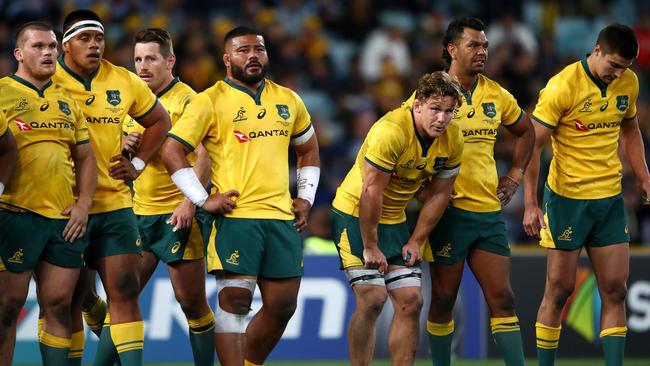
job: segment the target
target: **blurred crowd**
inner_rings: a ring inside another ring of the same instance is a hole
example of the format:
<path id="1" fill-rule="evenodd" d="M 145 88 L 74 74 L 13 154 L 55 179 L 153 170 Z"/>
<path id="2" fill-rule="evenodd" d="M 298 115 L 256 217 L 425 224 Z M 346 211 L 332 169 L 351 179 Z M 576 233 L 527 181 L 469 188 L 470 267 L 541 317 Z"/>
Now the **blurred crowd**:
<path id="1" fill-rule="evenodd" d="M 175 73 L 198 92 L 224 77 L 225 71 L 222 61 L 224 34 L 236 25 L 254 26 L 265 33 L 270 62 L 272 79 L 297 91 L 308 107 L 319 137 L 323 170 L 319 191 L 312 216 L 311 235 L 327 240 L 329 219 L 328 209 L 337 187 L 352 165 L 359 147 L 372 124 L 386 112 L 396 107 L 412 93 L 416 81 L 423 73 L 446 68 L 442 58 L 442 37 L 448 23 L 456 17 L 473 16 L 481 18 L 488 26 L 486 33 L 490 44 L 486 74 L 511 92 L 527 112 L 532 113 L 539 92 L 549 78 L 563 67 L 590 52 L 601 27 L 614 22 L 627 24 L 635 30 L 642 50 L 633 68 L 640 80 L 641 90 L 637 106 L 639 120 L 648 152 L 650 123 L 650 2 L 643 0 L 503 0 L 418 0 L 400 1 L 378 0 L 118 0 L 106 1 L 83 0 L 4 0 L 0 5 L 0 75 L 7 75 L 15 70 L 12 31 L 16 25 L 28 20 L 46 20 L 59 29 L 66 13 L 76 8 L 91 8 L 103 18 L 106 30 L 106 59 L 133 70 L 132 51 L 134 34 L 144 27 L 166 28 L 173 36 L 177 61 Z M 633 243 L 650 245 L 650 209 L 641 208 L 636 182 L 629 168 L 625 166 L 623 185 Z M 523 199 L 520 192 L 505 210 L 511 243 L 531 243 L 522 230 Z M 503 130 L 495 149 L 498 168 L 504 172 L 509 168 L 513 149 L 508 133 Z M 551 155 L 545 154 L 546 165 Z"/>

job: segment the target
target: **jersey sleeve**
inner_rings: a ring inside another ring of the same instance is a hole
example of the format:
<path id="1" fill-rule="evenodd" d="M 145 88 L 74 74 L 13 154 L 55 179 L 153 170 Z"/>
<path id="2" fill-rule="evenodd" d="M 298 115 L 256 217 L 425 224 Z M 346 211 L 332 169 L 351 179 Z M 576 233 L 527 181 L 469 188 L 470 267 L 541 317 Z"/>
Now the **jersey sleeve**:
<path id="1" fill-rule="evenodd" d="M 299 137 L 304 134 L 308 131 L 311 125 L 311 118 L 304 103 L 300 97 L 296 93 L 292 91 L 295 99 L 296 112 L 296 116 L 291 135 L 291 139 Z"/>
<path id="2" fill-rule="evenodd" d="M 122 126 L 122 131 L 125 136 L 133 132 L 140 132 L 140 133 L 144 132 L 144 128 L 131 117 L 127 115 Z"/>
<path id="3" fill-rule="evenodd" d="M 131 90 L 128 91 L 133 95 L 133 103 L 130 107 L 128 114 L 132 117 L 137 119 L 144 116 L 153 110 L 157 102 L 157 98 L 149 88 L 146 83 L 134 74 L 129 72 Z"/>
<path id="4" fill-rule="evenodd" d="M 86 122 L 86 118 L 81 109 L 76 102 L 73 102 L 74 113 L 75 117 L 76 124 L 75 135 L 75 142 L 77 146 L 82 144 L 89 143 L 90 141 L 87 124 Z"/>
<path id="5" fill-rule="evenodd" d="M 629 106 L 625 114 L 624 119 L 630 119 L 635 117 L 637 113 L 637 109 L 636 104 L 638 98 L 639 90 L 639 83 L 638 78 L 635 73 L 632 72 L 633 78 L 634 76 L 634 81 L 633 90 L 630 96 Z"/>
<path id="6" fill-rule="evenodd" d="M 501 118 L 501 123 L 505 126 L 509 126 L 513 125 L 518 122 L 520 118 L 523 113 L 523 109 L 518 105 L 517 101 L 514 96 L 505 89 L 501 88 L 501 102 L 503 106 Z"/>
<path id="7" fill-rule="evenodd" d="M 545 88 L 540 91 L 538 101 L 532 116 L 534 120 L 549 128 L 554 129 L 557 125 L 564 112 L 570 108 L 566 104 L 572 102 L 568 92 L 568 88 L 560 82 L 559 78 L 552 78 L 547 84 Z"/>
<path id="8" fill-rule="evenodd" d="M 8 125 L 6 116 L 4 113 L 0 113 L 0 137 L 4 136 L 6 132 L 8 129 Z"/>
<path id="9" fill-rule="evenodd" d="M 405 138 L 404 131 L 401 131 L 397 125 L 389 121 L 380 121 L 369 132 L 366 139 L 366 150 L 364 159 L 373 166 L 385 172 L 392 172 L 397 161 L 405 146 Z"/>
<path id="10" fill-rule="evenodd" d="M 464 140 L 460 129 L 455 125 L 450 125 L 447 132 L 450 136 L 448 145 L 449 157 L 443 166 L 441 170 L 434 175 L 439 178 L 449 178 L 457 176 L 460 170 L 462 155 L 464 147 Z"/>
<path id="11" fill-rule="evenodd" d="M 214 114 L 212 108 L 212 103 L 209 97 L 202 93 L 195 96 L 187 105 L 183 113 L 179 119 L 168 133 L 168 137 L 175 139 L 192 151 L 198 146 L 211 129 L 213 124 L 216 123 Z"/>

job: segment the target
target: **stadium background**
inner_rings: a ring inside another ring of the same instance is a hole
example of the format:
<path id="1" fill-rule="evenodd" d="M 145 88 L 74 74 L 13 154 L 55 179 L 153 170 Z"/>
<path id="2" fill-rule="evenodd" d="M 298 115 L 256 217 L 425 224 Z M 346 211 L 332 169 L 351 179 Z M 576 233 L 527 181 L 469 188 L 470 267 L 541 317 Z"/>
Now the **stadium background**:
<path id="1" fill-rule="evenodd" d="M 74 8 L 91 8 L 101 15 L 106 27 L 106 58 L 132 70 L 133 35 L 143 27 L 163 27 L 172 34 L 178 59 L 175 74 L 199 92 L 226 75 L 221 59 L 223 35 L 235 25 L 248 24 L 265 32 L 273 79 L 297 91 L 305 101 L 317 129 L 321 150 L 323 173 L 306 241 L 308 252 L 312 244 L 329 242 L 328 206 L 340 181 L 350 168 L 360 144 L 374 121 L 409 96 L 419 75 L 444 68 L 441 40 L 448 21 L 461 16 L 478 16 L 486 22 L 490 51 L 486 74 L 508 89 L 529 113 L 534 108 L 538 92 L 550 76 L 591 50 L 599 30 L 608 23 L 621 22 L 634 28 L 642 51 L 633 69 L 639 77 L 641 92 L 637 107 L 647 153 L 650 109 L 650 3 L 642 0 L 505 1 L 483 0 L 428 1 L 348 0 L 280 0 L 270 1 L 248 0 L 122 0 L 108 1 L 5 0 L 0 2 L 0 74 L 7 75 L 15 70 L 12 29 L 26 20 L 42 19 L 60 29 L 63 16 Z M 336 258 L 328 256 L 306 260 L 309 282 L 301 290 L 306 294 L 304 320 L 291 337 L 285 337 L 272 358 L 278 359 L 315 358 L 346 358 L 344 330 L 353 303 L 337 268 Z M 629 317 L 637 317 L 640 343 L 628 342 L 628 354 L 650 358 L 647 340 L 650 335 L 650 262 L 645 245 L 650 246 L 650 210 L 639 206 L 639 193 L 629 167 L 624 167 L 624 192 L 634 247 L 631 280 L 640 285 L 628 296 L 636 295 L 636 306 L 628 309 Z M 525 321 L 532 322 L 543 287 L 543 253 L 531 248 L 521 226 L 523 203 L 520 192 L 505 210 L 509 234 L 514 250 L 513 277 L 527 353 L 533 357 L 532 326 L 526 328 Z M 183 319 L 165 288 L 166 271 L 160 269 L 142 300 L 146 320 L 158 314 L 168 321 L 170 331 L 162 335 L 147 331 L 147 360 L 166 361 L 191 358 L 184 338 Z M 581 304 L 563 336 L 560 356 L 598 356 L 600 352 L 592 333 L 599 299 L 590 281 L 590 270 L 586 264 L 576 291 L 576 304 Z M 459 357 L 472 358 L 495 356 L 485 322 L 485 309 L 474 283 L 465 281 L 463 304 L 456 313 L 467 322 L 456 346 Z M 16 361 L 36 363 L 35 322 L 32 330 L 30 316 L 36 308 L 33 300 L 22 314 Z M 505 132 L 494 150 L 499 169 L 507 169 L 513 149 Z M 346 303 L 335 306 L 321 294 L 324 283 L 346 292 Z M 342 311 L 330 315 L 343 330 L 322 330 L 323 312 L 329 306 Z M 377 355 L 386 357 L 386 350 L 379 341 Z M 421 343 L 420 356 L 426 356 L 426 343 Z M 89 343 L 92 352 L 93 336 L 88 335 Z"/>

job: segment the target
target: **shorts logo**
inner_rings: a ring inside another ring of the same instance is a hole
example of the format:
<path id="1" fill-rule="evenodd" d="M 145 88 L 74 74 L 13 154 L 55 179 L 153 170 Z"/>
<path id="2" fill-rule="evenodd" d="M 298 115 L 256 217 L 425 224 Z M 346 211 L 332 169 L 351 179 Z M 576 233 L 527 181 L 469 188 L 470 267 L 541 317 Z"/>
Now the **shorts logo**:
<path id="1" fill-rule="evenodd" d="M 141 238 L 137 238 L 135 243 L 137 247 L 140 247 L 141 245 L 141 240 L 142 242 Z"/>
<path id="2" fill-rule="evenodd" d="M 238 258 L 240 257 L 238 250 L 235 250 L 226 261 L 228 263 L 232 265 L 238 266 L 239 264 Z"/>
<path id="3" fill-rule="evenodd" d="M 66 102 L 62 101 L 58 101 L 59 108 L 62 112 L 68 116 L 72 113 L 71 112 L 69 106 Z"/>
<path id="4" fill-rule="evenodd" d="M 20 131 L 31 131 L 32 129 L 27 123 L 20 119 L 16 118 L 15 120 L 15 124 L 17 125 Z"/>
<path id="5" fill-rule="evenodd" d="M 107 102 L 112 105 L 116 106 L 121 103 L 120 92 L 119 90 L 108 90 L 106 91 L 107 97 Z"/>
<path id="6" fill-rule="evenodd" d="M 487 103 L 482 103 L 483 111 L 483 112 L 486 116 L 490 118 L 494 118 L 496 115 L 497 114 L 495 105 L 493 102 L 489 102 Z"/>
<path id="7" fill-rule="evenodd" d="M 590 98 L 589 98 L 584 101 L 583 106 L 578 112 L 582 112 L 587 113 L 592 111 L 591 108 L 592 102 Z"/>
<path id="8" fill-rule="evenodd" d="M 280 117 L 286 120 L 290 117 L 290 113 L 287 105 L 281 104 L 277 104 L 276 106 L 278 114 Z"/>
<path id="9" fill-rule="evenodd" d="M 451 256 L 452 244 L 450 243 L 446 243 L 437 253 L 436 251 L 436 256 L 450 258 Z"/>
<path id="10" fill-rule="evenodd" d="M 571 238 L 572 232 L 572 228 L 570 225 L 568 228 L 564 230 L 562 234 L 559 237 L 558 235 L 558 240 L 566 241 L 570 241 L 573 239 Z"/>
<path id="11" fill-rule="evenodd" d="M 23 263 L 23 259 L 24 253 L 22 248 L 20 249 L 18 249 L 13 255 L 13 256 L 6 260 L 9 262 L 14 263 L 21 264 Z"/>
<path id="12" fill-rule="evenodd" d="M 582 122 L 580 120 L 576 119 L 574 121 L 576 130 L 581 131 L 589 131 L 588 127 Z"/>
<path id="13" fill-rule="evenodd" d="M 248 142 L 252 139 L 244 133 L 240 131 L 236 130 L 233 131 L 233 132 L 235 136 L 239 143 L 243 143 Z"/>
<path id="14" fill-rule="evenodd" d="M 176 241 L 173 246 L 172 245 L 171 252 L 172 254 L 176 254 L 180 248 L 181 245 L 179 241 Z"/>
<path id="15" fill-rule="evenodd" d="M 628 104 L 629 104 L 627 95 L 621 95 L 616 97 L 617 104 L 616 106 L 620 111 L 624 111 L 628 109 Z"/>
<path id="16" fill-rule="evenodd" d="M 624 230 L 625 234 L 629 234 L 629 230 L 627 225 L 626 224 Z"/>
<path id="17" fill-rule="evenodd" d="M 242 121 L 247 120 L 247 117 L 245 113 L 246 113 L 243 107 L 240 107 L 239 112 L 238 110 L 236 117 L 231 121 L 234 122 L 238 122 Z"/>

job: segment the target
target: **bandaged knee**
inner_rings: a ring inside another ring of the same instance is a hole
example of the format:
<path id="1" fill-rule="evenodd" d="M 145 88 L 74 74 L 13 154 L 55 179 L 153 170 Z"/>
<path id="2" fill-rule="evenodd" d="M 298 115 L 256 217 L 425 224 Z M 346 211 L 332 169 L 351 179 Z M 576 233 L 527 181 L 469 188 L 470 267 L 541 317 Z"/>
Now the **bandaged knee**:
<path id="1" fill-rule="evenodd" d="M 387 291 L 395 290 L 395 289 L 407 287 L 421 287 L 421 281 L 422 273 L 420 267 L 402 267 L 386 274 L 384 280 L 386 285 Z"/>
<path id="2" fill-rule="evenodd" d="M 238 314 L 225 311 L 218 303 L 215 313 L 215 320 L 216 322 L 214 330 L 215 333 L 245 333 L 245 319 L 248 314 L 248 310 L 243 314 Z M 229 287 L 233 288 L 241 288 L 249 290 L 253 294 L 255 290 L 256 283 L 256 279 L 219 279 L 216 281 L 217 285 L 217 298 L 222 290 Z"/>
<path id="3" fill-rule="evenodd" d="M 351 286 L 360 285 L 372 285 L 385 286 L 384 279 L 384 275 L 376 269 L 347 269 L 344 271 L 347 279 Z"/>

